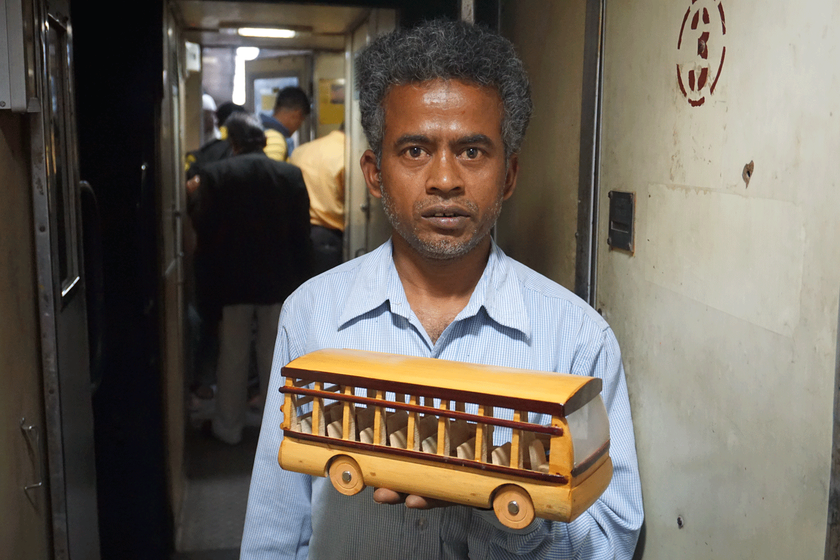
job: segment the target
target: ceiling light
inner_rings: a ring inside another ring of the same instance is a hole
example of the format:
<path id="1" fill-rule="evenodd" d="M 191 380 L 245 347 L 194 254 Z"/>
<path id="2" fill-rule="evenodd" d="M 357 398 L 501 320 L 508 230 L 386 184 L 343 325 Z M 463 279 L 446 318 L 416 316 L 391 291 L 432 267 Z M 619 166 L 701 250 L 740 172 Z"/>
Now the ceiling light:
<path id="1" fill-rule="evenodd" d="M 249 28 L 239 28 L 237 33 L 241 36 L 250 37 L 277 38 L 294 38 L 296 34 L 295 30 L 278 28 Z"/>

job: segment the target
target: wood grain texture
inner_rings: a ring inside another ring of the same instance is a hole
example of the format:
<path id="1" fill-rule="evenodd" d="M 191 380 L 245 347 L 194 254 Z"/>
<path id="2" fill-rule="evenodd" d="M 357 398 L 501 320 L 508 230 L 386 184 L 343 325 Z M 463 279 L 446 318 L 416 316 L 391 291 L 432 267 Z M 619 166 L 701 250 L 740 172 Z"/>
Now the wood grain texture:
<path id="1" fill-rule="evenodd" d="M 494 399 L 502 394 L 508 402 L 505 406 L 550 414 L 570 414 L 600 393 L 602 384 L 601 379 L 567 374 L 474 364 L 452 361 L 355 350 L 323 349 L 297 358 L 282 369 L 285 377 L 305 377 L 313 381 L 329 380 L 344 385 L 361 385 L 359 378 L 367 379 L 367 388 L 388 390 L 400 394 L 417 394 L 466 402 L 476 402 L 474 395 L 483 395 L 482 400 L 495 405 Z M 421 393 L 417 387 L 427 388 Z"/>
<path id="2" fill-rule="evenodd" d="M 531 505 L 536 516 L 568 523 L 590 506 L 609 485 L 612 475 L 608 441 L 574 471 L 574 444 L 564 413 L 598 397 L 600 379 L 359 351 L 324 350 L 298 358 L 285 367 L 284 438 L 277 456 L 281 468 L 317 476 L 329 476 L 340 492 L 348 493 L 366 485 L 487 509 L 495 504 L 501 522 L 512 528 L 527 524 Z M 296 417 L 296 404 L 312 401 L 311 428 Z M 503 445 L 493 446 L 494 425 L 511 428 L 511 440 Z M 553 410 L 551 426 L 529 423 L 530 412 Z M 493 417 L 493 406 L 512 409 L 512 421 Z M 467 414 L 465 403 L 477 404 L 478 414 Z M 366 388 L 368 396 L 354 395 L 353 387 Z M 521 505 L 511 508 L 507 496 L 514 496 Z M 396 394 L 394 401 L 384 401 L 386 391 Z M 324 437 L 326 423 L 333 438 Z M 441 399 L 435 408 L 432 398 Z M 358 472 L 348 467 L 358 465 Z"/>

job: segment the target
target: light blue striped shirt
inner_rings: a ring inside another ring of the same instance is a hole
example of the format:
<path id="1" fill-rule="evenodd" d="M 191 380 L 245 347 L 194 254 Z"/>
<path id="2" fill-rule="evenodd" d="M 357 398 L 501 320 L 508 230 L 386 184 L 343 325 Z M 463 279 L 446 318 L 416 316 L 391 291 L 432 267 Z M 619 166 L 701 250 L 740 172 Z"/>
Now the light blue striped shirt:
<path id="1" fill-rule="evenodd" d="M 591 307 L 567 290 L 508 257 L 494 244 L 485 270 L 465 308 L 433 344 L 408 303 L 393 260 L 390 241 L 373 252 L 346 263 L 305 283 L 283 304 L 267 401 L 253 472 L 241 552 L 241 559 L 486 559 L 631 559 L 643 517 L 642 502 L 632 422 L 619 346 L 609 326 Z M 281 440 L 281 367 L 297 357 L 322 348 L 360 349 L 494 365 L 595 376 L 603 379 L 602 395 L 609 415 L 614 476 L 609 487 L 597 502 L 571 524 L 536 519 L 526 529 L 514 530 L 501 526 L 492 511 L 457 506 L 427 510 L 376 504 L 370 487 L 352 498 L 338 493 L 327 479 L 285 471 L 278 466 L 277 455 Z"/>

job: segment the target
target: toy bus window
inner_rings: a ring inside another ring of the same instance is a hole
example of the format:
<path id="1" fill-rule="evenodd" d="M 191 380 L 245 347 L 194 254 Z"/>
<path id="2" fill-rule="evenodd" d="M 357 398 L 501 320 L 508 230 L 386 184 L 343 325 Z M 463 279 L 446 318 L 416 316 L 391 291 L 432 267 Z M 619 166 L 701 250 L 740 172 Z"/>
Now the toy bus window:
<path id="1" fill-rule="evenodd" d="M 323 420 L 325 427 L 325 435 L 331 438 L 357 441 L 356 413 L 356 404 L 349 400 L 342 400 L 323 398 Z M 355 390 L 352 386 L 345 386 L 331 385 L 325 388 L 325 392 L 336 393 L 349 397 L 354 396 Z"/>
<path id="2" fill-rule="evenodd" d="M 547 434 L 537 433 L 539 434 L 531 433 L 533 437 L 528 443 L 525 453 L 526 469 L 545 473 L 549 473 L 549 462 L 548 458 L 550 447 L 550 436 Z"/>
<path id="3" fill-rule="evenodd" d="M 313 396 L 308 396 L 293 394 L 286 394 L 283 399 L 291 399 L 291 415 L 289 422 L 292 430 L 304 433 L 312 433 L 312 408 L 314 400 Z M 305 388 L 309 383 L 304 380 L 297 379 L 292 381 L 292 386 L 298 388 Z"/>
<path id="4" fill-rule="evenodd" d="M 504 426 L 493 426 L 492 429 L 493 436 L 487 439 L 487 444 L 488 462 L 492 464 L 507 467 L 511 465 L 511 448 L 512 432 L 511 428 Z M 507 420 L 513 420 L 514 410 L 502 407 L 488 407 L 489 415 L 495 418 Z"/>
<path id="5" fill-rule="evenodd" d="M 395 448 L 405 449 L 408 442 L 408 411 L 387 406 L 388 402 L 405 404 L 405 394 L 396 394 L 388 391 L 385 395 L 385 403 L 384 411 L 386 432 L 388 445 Z"/>
<path id="6" fill-rule="evenodd" d="M 356 405 L 355 416 L 356 428 L 358 436 L 357 440 L 362 443 L 370 444 L 374 444 L 374 433 L 375 411 L 373 407 L 369 407 L 362 405 Z"/>
<path id="7" fill-rule="evenodd" d="M 609 423 L 603 399 L 599 396 L 566 417 L 573 444 L 575 467 L 600 450 L 609 440 Z"/>
<path id="8" fill-rule="evenodd" d="M 476 422 L 460 419 L 452 421 L 450 429 L 451 451 L 451 455 L 460 459 L 476 460 L 475 445 L 477 426 Z"/>

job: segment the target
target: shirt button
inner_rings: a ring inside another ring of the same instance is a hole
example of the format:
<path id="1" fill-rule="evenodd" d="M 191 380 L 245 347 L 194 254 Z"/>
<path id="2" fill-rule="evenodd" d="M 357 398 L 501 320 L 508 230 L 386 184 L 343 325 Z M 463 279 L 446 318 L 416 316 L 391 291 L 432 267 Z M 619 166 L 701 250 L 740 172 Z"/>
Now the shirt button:
<path id="1" fill-rule="evenodd" d="M 420 518 L 415 521 L 415 525 L 416 527 L 419 532 L 424 532 L 427 527 L 428 523 L 427 519 L 423 518 Z"/>

